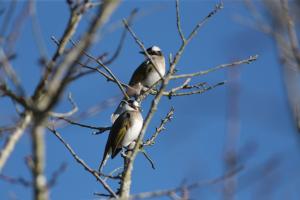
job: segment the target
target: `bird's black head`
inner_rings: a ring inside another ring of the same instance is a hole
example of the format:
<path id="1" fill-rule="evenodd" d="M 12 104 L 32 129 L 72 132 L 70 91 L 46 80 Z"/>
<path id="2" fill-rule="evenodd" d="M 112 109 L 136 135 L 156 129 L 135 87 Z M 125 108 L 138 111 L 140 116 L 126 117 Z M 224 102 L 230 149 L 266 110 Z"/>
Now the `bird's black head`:
<path id="1" fill-rule="evenodd" d="M 127 104 L 132 108 L 135 110 L 139 110 L 140 108 L 140 103 L 139 103 L 135 100 L 130 99 L 130 100 L 127 101 Z"/>
<path id="2" fill-rule="evenodd" d="M 153 56 L 154 55 L 158 56 L 162 56 L 162 52 L 160 48 L 157 46 L 153 46 L 151 47 L 150 47 L 146 50 L 149 55 Z M 140 53 L 145 55 L 145 53 L 146 52 L 142 51 Z"/>

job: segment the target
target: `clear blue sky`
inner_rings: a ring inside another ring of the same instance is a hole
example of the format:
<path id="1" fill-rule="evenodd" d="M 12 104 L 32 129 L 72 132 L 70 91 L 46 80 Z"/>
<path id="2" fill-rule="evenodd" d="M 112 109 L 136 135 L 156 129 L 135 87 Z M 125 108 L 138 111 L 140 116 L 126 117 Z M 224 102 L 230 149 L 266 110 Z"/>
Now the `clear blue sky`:
<path id="1" fill-rule="evenodd" d="M 240 93 L 238 105 L 240 118 L 240 132 L 237 149 L 241 150 L 250 145 L 255 147 L 252 153 L 241 153 L 240 163 L 246 167 L 238 176 L 238 188 L 237 199 L 257 199 L 266 185 L 274 188 L 268 194 L 271 199 L 295 199 L 300 196 L 297 187 L 300 183 L 299 166 L 300 135 L 295 130 L 286 100 L 281 71 L 271 39 L 264 35 L 236 22 L 234 16 L 250 17 L 240 1 L 224 1 L 224 8 L 205 25 L 186 50 L 178 66 L 179 73 L 186 73 L 207 69 L 216 65 L 226 63 L 258 54 L 260 59 L 250 65 L 240 66 Z M 152 170 L 149 164 L 142 155 L 138 156 L 134 169 L 132 191 L 134 193 L 175 187 L 181 184 L 184 179 L 187 183 L 199 180 L 205 180 L 217 177 L 224 173 L 224 145 L 228 134 L 227 129 L 228 84 L 203 94 L 186 97 L 180 97 L 169 100 L 164 97 L 145 137 L 150 137 L 163 116 L 167 113 L 171 106 L 175 106 L 175 115 L 173 120 L 158 138 L 155 146 L 148 148 L 148 152 L 156 164 L 156 170 Z M 159 45 L 166 55 L 176 52 L 180 44 L 175 22 L 175 3 L 171 1 L 124 1 L 113 16 L 110 22 L 115 23 L 127 16 L 133 8 L 139 8 L 141 15 L 134 23 L 133 28 L 146 46 Z M 77 163 L 64 147 L 51 133 L 47 133 L 47 174 L 50 175 L 63 161 L 68 163 L 67 171 L 60 176 L 50 195 L 52 199 L 71 199 L 82 200 L 95 199 L 93 192 L 103 192 L 101 185 Z M 29 95 L 37 82 L 41 70 L 37 64 L 38 52 L 33 39 L 30 21 L 26 20 L 16 47 L 17 58 L 13 63 Z M 81 112 L 93 106 L 120 94 L 117 86 L 106 82 L 104 78 L 95 74 L 79 80 L 68 88 L 79 107 Z M 37 12 L 48 51 L 50 57 L 56 46 L 51 40 L 51 35 L 59 39 L 68 20 L 68 8 L 64 1 L 42 1 L 37 1 Z M 59 130 L 74 149 L 90 166 L 97 168 L 103 153 L 107 135 L 94 136 L 86 129 L 70 126 Z M 142 61 L 143 57 L 138 54 L 139 48 L 128 34 L 123 52 L 110 67 L 124 82 L 128 81 L 132 72 Z M 210 12 L 217 1 L 182 1 L 181 6 L 183 32 L 188 34 L 195 24 Z M 30 173 L 24 163 L 24 156 L 30 154 L 30 137 L 27 133 L 21 140 L 3 171 L 5 175 L 30 178 Z M 31 199 L 31 190 L 0 181 L 0 199 Z M 117 45 L 122 29 L 120 28 L 112 32 L 107 32 L 102 40 L 92 48 L 91 52 L 94 56 L 107 51 L 112 52 Z M 222 199 L 221 184 L 202 188 L 191 193 L 193 199 Z M 115 108 L 115 104 L 81 122 L 100 126 L 109 124 L 110 115 Z M 203 81 L 213 84 L 228 79 L 228 68 L 205 76 L 194 79 L 194 83 Z M 13 108 L 8 101 L 0 101 L 0 124 L 4 124 L 15 115 L 9 114 Z M 278 166 L 274 164 L 274 171 L 265 176 L 255 178 L 257 169 L 267 163 L 272 158 L 278 159 Z M 107 172 L 123 163 L 119 157 L 109 161 L 105 168 Z M 69 109 L 69 105 L 65 100 L 56 110 L 65 111 Z M 78 30 L 81 34 L 89 20 L 84 18 Z M 150 97 L 143 103 L 144 117 L 149 106 Z M 17 12 L 26 2 L 20 1 Z"/>

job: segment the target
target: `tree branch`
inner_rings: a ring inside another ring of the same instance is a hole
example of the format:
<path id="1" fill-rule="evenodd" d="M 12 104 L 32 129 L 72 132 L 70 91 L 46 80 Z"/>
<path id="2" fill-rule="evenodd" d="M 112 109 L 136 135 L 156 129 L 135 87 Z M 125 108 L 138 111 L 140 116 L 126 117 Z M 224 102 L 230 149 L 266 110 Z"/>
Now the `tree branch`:
<path id="1" fill-rule="evenodd" d="M 250 56 L 250 57 L 245 59 L 236 61 L 231 63 L 226 64 L 222 64 L 214 67 L 207 70 L 197 72 L 188 74 L 174 75 L 170 78 L 173 79 L 186 78 L 190 78 L 192 77 L 205 75 L 212 72 L 219 70 L 224 68 L 238 66 L 236 65 L 248 64 L 252 63 L 252 62 L 257 60 L 258 56 L 259 55 L 253 55 L 255 56 Z"/>
<path id="2" fill-rule="evenodd" d="M 20 122 L 17 126 L 15 130 L 9 137 L 5 143 L 3 148 L 1 149 L 0 154 L 0 174 L 7 160 L 14 149 L 16 144 L 20 138 L 23 134 L 25 130 L 29 125 L 32 119 L 32 113 L 28 112 L 28 113 L 26 112 Z"/>
<path id="3" fill-rule="evenodd" d="M 103 180 L 102 179 L 96 170 L 94 170 L 87 165 L 75 152 L 68 143 L 66 143 L 59 133 L 55 130 L 50 128 L 47 129 L 52 132 L 63 144 L 71 154 L 76 161 L 87 171 L 95 177 L 97 181 L 99 181 L 103 186 L 110 194 L 112 196 L 116 198 L 117 198 L 117 195 L 115 193 L 105 181 Z"/>
<path id="4" fill-rule="evenodd" d="M 170 110 L 167 114 L 164 118 L 165 119 L 162 119 L 160 124 L 158 128 L 157 127 L 155 132 L 151 137 L 151 138 L 146 141 L 143 145 L 144 146 L 146 146 L 153 145 L 155 142 L 156 137 L 164 130 L 165 130 L 165 127 L 164 127 L 167 122 L 171 121 L 172 117 L 173 118 L 174 113 L 174 109 L 172 106 Z"/>
<path id="5" fill-rule="evenodd" d="M 50 116 L 58 118 L 69 117 L 76 113 L 78 110 L 78 108 L 75 102 L 72 98 L 71 92 L 70 94 L 69 92 L 68 99 L 72 106 L 72 110 L 65 113 L 63 113 L 49 112 L 49 114 Z"/>
<path id="6" fill-rule="evenodd" d="M 183 188 L 190 190 L 207 186 L 217 184 L 235 176 L 241 171 L 242 171 L 244 167 L 239 167 L 229 172 L 222 176 L 211 180 L 194 182 L 194 183 L 180 187 L 175 188 L 171 189 L 163 190 L 159 190 L 150 192 L 146 192 L 134 195 L 133 195 L 128 199 L 132 200 L 143 199 L 160 197 L 165 196 L 167 196 L 173 193 L 179 192 L 183 190 Z"/>

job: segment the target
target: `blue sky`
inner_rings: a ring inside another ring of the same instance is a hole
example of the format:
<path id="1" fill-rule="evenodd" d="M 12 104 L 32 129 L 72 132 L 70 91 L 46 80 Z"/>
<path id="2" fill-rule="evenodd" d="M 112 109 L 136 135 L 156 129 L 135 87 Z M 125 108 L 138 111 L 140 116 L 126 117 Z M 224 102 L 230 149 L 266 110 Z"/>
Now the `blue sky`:
<path id="1" fill-rule="evenodd" d="M 240 162 L 245 168 L 238 176 L 238 186 L 237 199 L 257 199 L 264 185 L 272 182 L 274 187 L 268 194 L 271 199 L 282 199 L 287 196 L 291 199 L 295 199 L 300 195 L 296 187 L 300 182 L 298 170 L 300 166 L 299 147 L 299 135 L 295 129 L 286 99 L 281 70 L 272 41 L 265 35 L 235 21 L 234 16 L 250 17 L 241 1 L 224 1 L 224 8 L 205 25 L 187 48 L 178 66 L 179 73 L 187 73 L 207 69 L 214 66 L 258 54 L 260 58 L 252 64 L 239 67 L 240 79 L 240 94 L 238 104 L 240 127 L 238 149 L 242 151 L 246 146 L 253 145 L 254 151 L 243 153 Z M 167 113 L 171 106 L 175 106 L 175 115 L 173 121 L 167 125 L 167 129 L 159 136 L 155 145 L 146 149 L 154 161 L 157 169 L 153 171 L 142 155 L 138 156 L 134 167 L 132 193 L 177 187 L 184 181 L 188 182 L 211 179 L 224 174 L 224 147 L 227 136 L 228 92 L 229 84 L 224 85 L 200 95 L 168 99 L 163 97 L 158 110 L 146 134 L 146 138 L 150 137 L 163 116 Z M 166 55 L 176 52 L 180 44 L 179 36 L 176 31 L 175 14 L 175 3 L 171 1 L 124 1 L 112 17 L 111 22 L 115 23 L 128 15 L 132 9 L 139 8 L 140 15 L 134 23 L 133 29 L 147 46 L 158 45 Z M 93 192 L 102 192 L 102 188 L 71 156 L 64 147 L 51 133 L 47 133 L 47 172 L 49 176 L 63 161 L 68 163 L 67 171 L 60 176 L 56 185 L 50 192 L 51 199 L 76 199 L 80 200 L 95 199 Z M 29 96 L 37 82 L 41 70 L 37 63 L 39 55 L 32 36 L 30 21 L 26 20 L 16 47 L 17 57 L 13 63 Z M 121 94 L 116 86 L 108 82 L 101 76 L 94 74 L 81 79 L 67 88 L 82 111 Z M 92 135 L 90 130 L 69 126 L 59 130 L 65 139 L 90 166 L 97 168 L 103 153 L 107 135 Z M 37 12 L 49 55 L 53 54 L 56 45 L 51 41 L 51 36 L 60 37 L 68 20 L 68 9 L 64 1 L 37 1 Z M 124 82 L 128 81 L 133 71 L 142 61 L 143 57 L 138 54 L 139 48 L 128 34 L 125 43 L 125 47 L 116 61 L 110 66 L 114 73 Z M 187 35 L 195 24 L 210 12 L 217 1 L 181 1 L 182 28 Z M 25 133 L 3 171 L 6 175 L 30 178 L 30 174 L 24 163 L 24 156 L 30 155 L 30 135 Z M 92 55 L 114 51 L 123 28 L 119 28 L 112 32 L 107 32 L 104 36 L 91 50 Z M 0 199 L 11 199 L 14 195 L 19 199 L 31 199 L 31 190 L 0 181 Z M 203 187 L 190 193 L 194 199 L 222 199 L 221 184 L 214 186 Z M 81 122 L 100 126 L 109 124 L 110 115 L 115 108 L 115 104 Z M 228 71 L 233 69 L 226 69 L 193 79 L 193 83 L 205 81 L 211 84 L 228 80 Z M 4 124 L 15 117 L 10 110 L 14 109 L 8 100 L 0 100 L 0 124 Z M 254 181 L 250 181 L 256 174 L 258 168 L 264 166 L 271 158 L 278 159 L 275 171 Z M 123 163 L 119 157 L 109 161 L 105 168 L 107 172 Z M 71 106 L 65 100 L 57 107 L 57 111 L 66 111 Z M 78 30 L 81 35 L 89 21 L 84 18 Z M 143 103 L 144 117 L 149 107 L 150 97 Z M 26 3 L 22 1 L 17 6 L 18 10 Z M 109 24 L 105 29 L 110 30 Z"/>

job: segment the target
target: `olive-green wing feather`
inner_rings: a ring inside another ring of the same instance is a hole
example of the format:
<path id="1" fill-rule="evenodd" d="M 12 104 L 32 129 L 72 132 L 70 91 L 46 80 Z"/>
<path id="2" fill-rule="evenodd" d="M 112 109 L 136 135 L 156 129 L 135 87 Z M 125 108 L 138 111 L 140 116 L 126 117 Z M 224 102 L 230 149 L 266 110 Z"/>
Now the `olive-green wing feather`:
<path id="1" fill-rule="evenodd" d="M 110 134 L 110 141 L 111 153 L 111 157 L 114 158 L 122 148 L 121 144 L 126 134 L 126 133 L 130 126 L 130 113 L 126 112 L 125 112 L 119 116 L 113 125 Z"/>
<path id="2" fill-rule="evenodd" d="M 147 74 L 152 70 L 152 65 L 149 60 L 147 60 L 143 62 L 134 72 L 130 80 L 129 85 L 132 86 L 138 83 L 139 82 L 141 82 L 146 79 Z"/>
<path id="3" fill-rule="evenodd" d="M 102 171 L 102 169 L 110 155 L 113 159 L 115 157 L 122 148 L 121 144 L 123 139 L 124 139 L 126 133 L 130 126 L 130 113 L 126 112 L 122 114 L 121 114 L 114 123 L 111 130 L 106 144 L 105 149 L 102 160 L 99 167 L 99 171 Z"/>

